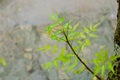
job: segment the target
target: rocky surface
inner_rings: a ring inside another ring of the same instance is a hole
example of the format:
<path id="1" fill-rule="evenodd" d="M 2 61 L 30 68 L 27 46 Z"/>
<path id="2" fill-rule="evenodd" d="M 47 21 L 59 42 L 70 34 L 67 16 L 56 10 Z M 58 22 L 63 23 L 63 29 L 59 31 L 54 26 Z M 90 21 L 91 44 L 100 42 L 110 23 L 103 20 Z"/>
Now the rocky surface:
<path id="1" fill-rule="evenodd" d="M 60 13 L 60 15 L 65 15 L 68 19 L 72 19 L 76 21 L 80 21 L 82 23 L 88 25 L 86 24 L 92 23 L 101 22 L 98 33 L 100 36 L 100 38 L 96 39 L 94 43 L 98 43 L 100 45 L 93 44 L 94 47 L 93 47 L 89 49 L 84 52 L 84 57 L 86 54 L 88 58 L 92 57 L 91 54 L 86 53 L 89 51 L 92 53 L 94 53 L 90 50 L 96 48 L 96 52 L 101 46 L 105 45 L 110 49 L 108 50 L 112 50 L 112 42 L 113 38 L 112 33 L 113 35 L 113 29 L 115 28 L 117 4 L 116 4 L 115 0 L 63 0 L 65 1 L 57 0 L 6 0 L 0 0 L 0 56 L 5 58 L 7 62 L 7 66 L 3 67 L 5 66 L 0 65 L 0 80 L 64 80 L 62 79 L 69 80 L 88 80 L 92 76 L 86 72 L 82 73 L 80 77 L 80 75 L 71 76 L 71 74 L 65 74 L 63 70 L 56 71 L 58 70 L 53 69 L 46 74 L 46 72 L 42 69 L 41 64 L 48 60 L 49 60 L 53 57 L 51 55 L 45 54 L 39 51 L 37 51 L 37 48 L 46 44 L 50 44 L 52 45 L 56 42 L 60 47 L 64 45 L 62 42 L 62 44 L 58 44 L 57 42 L 52 41 L 44 31 L 44 27 L 45 27 L 52 22 L 48 20 L 48 16 L 49 14 L 56 13 L 56 11 Z"/>
<path id="2" fill-rule="evenodd" d="M 40 54 L 36 52 L 36 48 L 38 47 L 37 42 L 40 41 L 40 37 L 36 30 L 34 29 L 36 28 L 30 25 L 20 25 L 22 26 L 18 27 L 13 30 L 6 33 L 2 36 L 0 47 L 1 52 L 1 56 L 4 56 L 5 57 L 7 62 L 7 66 L 3 68 L 1 67 L 3 70 L 0 74 L 1 78 L 3 78 L 5 80 L 34 80 L 34 78 L 34 77 L 36 78 L 35 80 L 39 80 L 40 79 L 44 80 L 46 78 L 43 74 L 42 69 L 39 62 L 39 57 L 37 59 L 36 56 L 40 56 L 38 55 Z M 35 75 L 36 75 L 36 77 L 34 76 Z"/>

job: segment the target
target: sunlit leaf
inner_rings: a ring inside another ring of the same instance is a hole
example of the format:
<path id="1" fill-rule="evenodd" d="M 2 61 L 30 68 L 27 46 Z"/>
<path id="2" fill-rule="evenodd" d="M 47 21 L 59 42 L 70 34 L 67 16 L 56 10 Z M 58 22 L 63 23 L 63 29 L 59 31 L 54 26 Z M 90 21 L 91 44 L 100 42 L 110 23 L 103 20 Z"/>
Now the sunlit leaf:
<path id="1" fill-rule="evenodd" d="M 54 23 L 52 24 L 51 24 L 47 27 L 50 29 L 52 29 L 60 25 L 58 23 Z"/>
<path id="2" fill-rule="evenodd" d="M 98 36 L 96 34 L 90 33 L 88 35 L 93 38 L 97 38 Z"/>
<path id="3" fill-rule="evenodd" d="M 77 28 L 78 30 L 79 24 L 78 22 L 75 26 L 74 24 L 73 30 L 74 32 Z"/>
<path id="4" fill-rule="evenodd" d="M 51 35 L 51 37 L 50 35 L 51 39 L 56 40 L 58 40 L 59 36 L 58 38 L 57 35 Z"/>
<path id="5" fill-rule="evenodd" d="M 58 19 L 58 23 L 61 24 L 64 22 L 65 18 L 63 17 L 62 17 Z"/>
<path id="6" fill-rule="evenodd" d="M 101 75 L 104 76 L 105 74 L 105 68 L 104 64 L 101 68 Z"/>
<path id="7" fill-rule="evenodd" d="M 77 43 L 81 45 L 83 42 L 82 40 L 76 40 Z"/>
<path id="8" fill-rule="evenodd" d="M 101 24 L 99 23 L 98 23 L 94 25 L 92 30 L 95 31 L 99 28 L 96 28 Z"/>
<path id="9" fill-rule="evenodd" d="M 61 30 L 56 31 L 54 34 L 57 35 L 61 34 L 63 31 Z"/>
<path id="10" fill-rule="evenodd" d="M 81 74 L 85 69 L 86 68 L 82 65 L 79 69 L 73 71 L 74 74 Z"/>
<path id="11" fill-rule="evenodd" d="M 111 62 L 108 62 L 108 67 L 114 74 L 113 66 Z"/>
<path id="12" fill-rule="evenodd" d="M 74 62 L 71 64 L 69 66 L 66 71 L 69 72 L 74 69 L 77 65 L 78 63 L 78 59 L 76 58 L 74 58 Z"/>
<path id="13" fill-rule="evenodd" d="M 74 46 L 74 50 L 77 51 L 79 48 L 78 44 L 77 46 Z"/>
<path id="14" fill-rule="evenodd" d="M 98 80 L 95 76 L 91 79 L 94 80 Z"/>
<path id="15" fill-rule="evenodd" d="M 113 61 L 114 61 L 118 58 L 120 58 L 120 55 L 114 55 L 116 56 L 112 56 L 109 58 Z"/>
<path id="16" fill-rule="evenodd" d="M 52 63 L 50 62 L 46 62 L 48 63 L 43 64 L 43 67 L 46 69 L 51 69 L 52 67 Z"/>
<path id="17" fill-rule="evenodd" d="M 90 31 L 87 27 L 83 27 L 84 32 L 89 33 Z"/>
<path id="18" fill-rule="evenodd" d="M 53 63 L 54 64 L 57 69 L 59 65 L 57 60 L 54 60 Z"/>
<path id="19" fill-rule="evenodd" d="M 88 39 L 86 39 L 86 46 L 87 46 L 91 45 L 91 41 Z"/>
<path id="20" fill-rule="evenodd" d="M 93 75 L 97 75 L 100 71 L 101 70 L 101 66 L 99 66 L 95 68 L 94 71 L 95 74 Z"/>
<path id="21" fill-rule="evenodd" d="M 75 40 L 75 39 L 77 36 L 76 37 L 77 33 L 78 32 L 71 32 L 71 34 L 70 32 L 68 36 L 69 40 Z"/>
<path id="22" fill-rule="evenodd" d="M 86 39 L 85 33 L 82 32 L 78 34 L 79 37 L 84 39 L 85 37 Z"/>
<path id="23" fill-rule="evenodd" d="M 69 23 L 68 22 L 64 24 L 64 28 L 68 28 L 69 27 Z"/>
<path id="24" fill-rule="evenodd" d="M 42 47 L 39 47 L 37 50 L 46 52 L 50 50 L 51 48 L 51 46 L 49 44 Z"/>
<path id="25" fill-rule="evenodd" d="M 81 48 L 81 52 L 85 47 L 85 44 L 82 44 L 80 50 Z"/>
<path id="26" fill-rule="evenodd" d="M 57 51 L 58 50 L 57 45 L 54 45 L 52 49 L 52 53 L 55 54 Z"/>
<path id="27" fill-rule="evenodd" d="M 7 64 L 4 58 L 0 57 L 0 64 L 2 64 L 4 66 L 8 65 Z"/>
<path id="28" fill-rule="evenodd" d="M 54 20 L 52 21 L 56 21 L 58 18 L 58 13 L 57 13 L 53 15 L 49 15 L 49 19 Z"/>
<path id="29" fill-rule="evenodd" d="M 93 31 L 97 31 L 98 27 L 100 24 L 101 23 L 98 23 L 94 25 L 92 24 L 90 24 L 90 30 Z"/>

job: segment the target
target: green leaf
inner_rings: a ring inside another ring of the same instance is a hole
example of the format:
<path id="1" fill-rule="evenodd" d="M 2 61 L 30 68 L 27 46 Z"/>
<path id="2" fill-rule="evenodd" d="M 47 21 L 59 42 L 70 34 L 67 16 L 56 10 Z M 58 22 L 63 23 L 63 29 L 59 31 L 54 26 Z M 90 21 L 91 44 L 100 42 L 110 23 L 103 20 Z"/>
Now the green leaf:
<path id="1" fill-rule="evenodd" d="M 104 54 L 105 60 L 108 60 L 109 58 L 108 50 L 105 50 L 103 54 Z"/>
<path id="2" fill-rule="evenodd" d="M 74 32 L 77 28 L 78 30 L 79 24 L 78 22 L 75 26 L 74 24 L 73 30 Z"/>
<path id="3" fill-rule="evenodd" d="M 59 65 L 57 60 L 54 60 L 53 63 L 54 64 L 57 69 Z"/>
<path id="4" fill-rule="evenodd" d="M 51 46 L 50 45 L 46 45 L 45 47 L 46 51 L 50 50 Z"/>
<path id="5" fill-rule="evenodd" d="M 51 45 L 47 44 L 49 45 L 42 46 L 44 47 L 40 47 L 36 50 L 46 52 L 50 50 L 51 49 Z"/>
<path id="6" fill-rule="evenodd" d="M 70 58 L 74 56 L 74 54 L 72 53 L 67 53 L 66 57 Z"/>
<path id="7" fill-rule="evenodd" d="M 94 72 L 95 74 L 93 75 L 97 75 L 100 71 L 101 70 L 101 66 L 97 66 L 94 70 Z"/>
<path id="8" fill-rule="evenodd" d="M 62 68 L 63 66 L 63 68 L 67 66 L 71 63 L 71 60 L 69 59 L 61 65 Z"/>
<path id="9" fill-rule="evenodd" d="M 66 51 L 66 48 L 64 46 L 61 51 L 61 54 L 64 55 L 65 55 Z"/>
<path id="10" fill-rule="evenodd" d="M 116 56 L 112 56 L 110 57 L 111 61 L 115 61 L 116 59 L 120 57 L 119 55 L 114 55 Z"/>
<path id="11" fill-rule="evenodd" d="M 72 29 L 72 27 L 71 22 L 73 21 L 69 21 L 67 22 L 63 25 L 64 27 L 64 29 L 69 29 L 67 30 Z"/>
<path id="12" fill-rule="evenodd" d="M 68 60 L 65 58 L 66 49 L 64 48 L 63 47 L 60 53 L 60 56 L 58 58 L 60 61 L 65 62 Z"/>
<path id="13" fill-rule="evenodd" d="M 98 36 L 96 34 L 90 33 L 88 35 L 93 38 L 97 38 Z"/>
<path id="14" fill-rule="evenodd" d="M 91 41 L 88 39 L 86 39 L 86 44 L 85 42 L 86 46 L 87 46 L 91 45 Z"/>
<path id="15" fill-rule="evenodd" d="M 78 34 L 79 37 L 85 39 L 86 37 L 84 32 L 82 32 Z"/>
<path id="16" fill-rule="evenodd" d="M 82 65 L 78 70 L 74 70 L 73 73 L 76 74 L 81 74 L 85 69 L 86 68 Z"/>
<path id="17" fill-rule="evenodd" d="M 50 36 L 52 38 L 50 39 L 57 40 L 60 38 L 58 37 L 54 34 Z"/>
<path id="18" fill-rule="evenodd" d="M 61 30 L 56 31 L 54 34 L 57 35 L 61 34 L 63 31 Z"/>
<path id="19" fill-rule="evenodd" d="M 68 29 L 69 25 L 68 21 L 67 23 L 64 24 L 64 28 Z"/>
<path id="20" fill-rule="evenodd" d="M 48 63 L 43 64 L 43 68 L 47 69 L 51 69 L 52 67 L 52 63 L 50 62 L 46 62 Z"/>
<path id="21" fill-rule="evenodd" d="M 73 47 L 76 52 L 79 48 L 78 44 L 77 46 L 75 46 Z"/>
<path id="22" fill-rule="evenodd" d="M 55 32 L 55 28 L 59 25 L 58 23 L 55 23 L 48 25 L 46 29 L 44 29 L 48 32 L 47 33 L 51 35 L 52 34 Z"/>
<path id="23" fill-rule="evenodd" d="M 99 23 L 98 23 L 94 25 L 92 30 L 95 31 L 99 28 L 96 28 L 101 24 Z"/>
<path id="24" fill-rule="evenodd" d="M 94 80 L 98 80 L 95 76 L 91 79 Z"/>
<path id="25" fill-rule="evenodd" d="M 65 36 L 61 36 L 61 38 L 60 36 L 58 41 L 64 41 L 65 43 L 66 39 L 65 41 Z"/>
<path id="26" fill-rule="evenodd" d="M 49 15 L 49 19 L 55 21 L 58 19 L 58 13 L 57 13 L 53 15 Z"/>
<path id="27" fill-rule="evenodd" d="M 108 67 L 114 74 L 114 71 L 113 66 L 111 62 L 108 62 Z"/>
<path id="28" fill-rule="evenodd" d="M 70 34 L 69 32 L 68 39 L 71 40 L 75 40 L 75 39 L 77 36 L 76 37 L 77 33 L 78 32 L 71 32 Z"/>
<path id="29" fill-rule="evenodd" d="M 52 49 L 52 53 L 55 54 L 57 51 L 58 50 L 57 45 L 54 45 Z"/>
<path id="30" fill-rule="evenodd" d="M 76 41 L 79 45 L 83 44 L 83 41 L 79 40 L 76 40 Z"/>
<path id="31" fill-rule="evenodd" d="M 88 28 L 84 27 L 83 28 L 83 29 L 85 33 L 89 33 L 90 31 Z"/>
<path id="32" fill-rule="evenodd" d="M 78 64 L 78 60 L 79 59 L 75 58 L 73 63 L 69 65 L 69 67 L 65 70 L 68 72 L 69 72 L 75 68 Z"/>
<path id="33" fill-rule="evenodd" d="M 49 34 L 52 30 L 52 27 L 51 29 L 49 26 L 46 28 L 45 29 Z"/>
<path id="34" fill-rule="evenodd" d="M 58 23 L 61 24 L 64 22 L 65 18 L 63 17 L 62 17 L 58 19 Z"/>
<path id="35" fill-rule="evenodd" d="M 47 27 L 51 30 L 56 27 L 60 25 L 58 23 L 54 23 L 52 24 L 51 24 Z"/>
<path id="36" fill-rule="evenodd" d="M 94 25 L 90 24 L 90 30 L 93 31 L 97 31 L 98 28 L 97 27 L 101 24 L 99 23 L 98 23 Z"/>
<path id="37" fill-rule="evenodd" d="M 81 50 L 81 51 L 85 48 L 85 44 L 82 44 L 80 48 Z"/>
<path id="38" fill-rule="evenodd" d="M 104 76 L 105 74 L 105 68 L 104 64 L 101 68 L 101 75 Z"/>
<path id="39" fill-rule="evenodd" d="M 4 58 L 0 57 L 0 64 L 2 64 L 4 66 L 8 65 L 7 64 Z"/>

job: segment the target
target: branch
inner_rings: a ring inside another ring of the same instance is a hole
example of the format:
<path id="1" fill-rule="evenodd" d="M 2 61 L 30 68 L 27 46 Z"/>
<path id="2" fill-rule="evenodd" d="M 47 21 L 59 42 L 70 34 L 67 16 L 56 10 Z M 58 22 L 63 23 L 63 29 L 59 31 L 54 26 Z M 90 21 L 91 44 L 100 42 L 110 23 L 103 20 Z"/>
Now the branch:
<path id="1" fill-rule="evenodd" d="M 90 73 L 94 75 L 95 74 L 85 63 L 78 55 L 75 51 L 70 43 L 66 34 L 64 30 L 63 33 L 66 39 L 66 43 L 67 43 L 74 54 L 78 59 L 86 68 Z M 96 75 L 94 76 L 96 76 L 98 80 L 105 80 L 100 77 L 101 76 Z"/>

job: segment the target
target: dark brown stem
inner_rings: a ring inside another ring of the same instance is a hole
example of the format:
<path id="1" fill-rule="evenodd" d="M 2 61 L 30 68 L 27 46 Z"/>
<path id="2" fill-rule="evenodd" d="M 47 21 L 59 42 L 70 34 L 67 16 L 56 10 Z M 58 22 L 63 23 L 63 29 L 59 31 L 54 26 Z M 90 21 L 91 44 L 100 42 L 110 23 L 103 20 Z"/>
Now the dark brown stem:
<path id="1" fill-rule="evenodd" d="M 85 67 L 90 73 L 94 75 L 95 74 L 85 63 L 79 56 L 75 51 L 70 43 L 66 34 L 64 30 L 63 33 L 66 39 L 66 43 L 67 43 L 74 54 L 78 59 Z M 96 75 L 94 76 L 96 76 L 98 80 L 105 80 L 100 77 L 101 76 Z"/>

